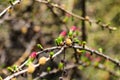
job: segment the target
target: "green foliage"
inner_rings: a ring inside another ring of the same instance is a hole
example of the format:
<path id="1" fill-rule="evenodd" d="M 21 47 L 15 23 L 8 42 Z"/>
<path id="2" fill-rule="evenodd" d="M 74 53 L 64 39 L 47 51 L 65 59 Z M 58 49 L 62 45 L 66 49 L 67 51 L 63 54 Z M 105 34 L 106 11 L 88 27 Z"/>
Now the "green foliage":
<path id="1" fill-rule="evenodd" d="M 7 70 L 11 71 L 9 72 L 14 72 L 14 69 L 11 67 L 7 67 Z"/>
<path id="2" fill-rule="evenodd" d="M 104 49 L 100 48 L 98 49 L 101 54 L 103 51 L 103 50 Z"/>
<path id="3" fill-rule="evenodd" d="M 61 36 L 59 37 L 56 39 L 55 38 L 55 42 L 58 46 L 59 45 L 63 42 L 63 38 Z"/>
<path id="4" fill-rule="evenodd" d="M 25 65 L 27 66 L 34 61 L 33 60 L 32 58 L 28 58 L 27 63 Z"/>
<path id="5" fill-rule="evenodd" d="M 50 51 L 52 52 L 49 53 L 51 57 L 54 55 L 54 52 Z"/>
<path id="6" fill-rule="evenodd" d="M 99 0 L 101 1 L 93 0 L 88 0 L 86 6 L 87 4 L 87 15 L 91 17 L 93 20 L 93 21 L 97 19 L 95 18 L 100 18 L 97 22 L 98 24 L 102 22 L 108 23 L 109 22 L 116 27 L 118 27 L 117 31 L 116 31 L 111 34 L 107 33 L 107 30 L 102 31 L 100 26 L 93 24 L 92 23 L 90 27 L 88 26 L 90 25 L 86 24 L 88 38 L 87 45 L 97 50 L 99 47 L 99 52 L 103 52 L 104 49 L 104 54 L 106 54 L 118 60 L 120 59 L 120 35 L 119 24 L 120 26 L 120 14 L 119 16 L 120 11 L 119 10 L 120 0 Z M 0 25 L 2 27 L 6 27 L 3 29 L 9 29 L 14 30 L 14 26 L 20 33 L 20 27 L 18 26 L 22 26 L 27 24 L 27 26 L 31 25 L 32 22 L 34 24 L 31 26 L 39 25 L 41 26 L 43 31 L 42 32 L 45 40 L 42 41 L 45 41 L 50 42 L 56 35 L 57 37 L 58 32 L 66 26 L 68 26 L 69 29 L 71 25 L 71 23 L 79 26 L 81 25 L 81 21 L 76 19 L 72 17 L 65 16 L 63 20 L 66 24 L 67 25 L 64 25 L 60 23 L 57 22 L 59 21 L 55 19 L 50 11 L 45 5 L 42 5 L 42 6 L 38 4 L 28 0 L 24 0 L 20 6 L 22 8 L 17 9 L 14 13 L 13 11 L 14 16 L 12 16 L 12 21 L 7 20 L 3 26 Z M 92 67 L 87 68 L 80 65 L 79 68 L 81 71 L 82 75 L 91 80 L 109 80 L 111 75 L 110 76 L 107 72 L 95 69 Z M 80 31 L 76 31 L 76 32 L 69 31 L 68 36 L 73 39 L 72 40 L 73 42 L 81 44 L 82 44 L 84 48 L 86 44 L 86 42 L 82 42 L 78 39 L 81 39 L 81 36 Z M 7 39 L 11 38 L 11 36 L 8 36 L 10 31 L 10 34 L 11 32 L 12 36 L 16 34 L 14 33 L 13 35 L 12 32 L 11 30 L 5 32 L 8 34 L 8 35 L 3 35 L 1 31 L 0 35 L 1 34 L 0 36 L 4 36 L 5 38 L 3 40 L 5 39 L 5 44 L 9 44 L 9 45 L 4 45 L 3 49 L 4 48 L 8 48 L 10 44 L 11 45 L 10 40 Z M 80 59 L 88 64 L 90 63 L 88 58 L 84 56 L 86 52 L 85 50 L 80 50 L 82 57 L 80 57 Z M 3 10 L 5 6 L 6 5 L 2 5 L 2 3 L 9 5 L 8 3 L 9 1 L 13 3 L 16 0 L 1 0 L 0 3 L 3 7 L 0 6 L 0 10 Z M 101 62 L 109 69 L 113 69 L 113 71 L 115 67 L 112 63 L 108 62 Z M 55 41 L 57 45 L 61 45 L 61 42 L 62 44 L 64 39 L 63 37 L 59 37 L 55 39 Z M 22 37 L 22 39 L 26 44 L 28 40 L 23 40 L 27 38 L 26 35 L 21 35 L 20 34 L 18 39 Z M 74 6 L 70 6 L 74 8 L 72 11 L 81 15 L 81 13 L 80 9 L 77 10 Z M 17 69 L 17 66 L 12 66 L 14 67 L 8 67 L 8 71 L 9 70 L 12 72 Z M 61 69 L 64 67 L 64 64 L 60 62 L 58 65 L 58 68 Z M 33 59 L 28 58 L 26 66 L 27 65 L 33 62 Z M 63 6 L 67 7 L 67 5 L 63 3 L 65 2 L 61 0 L 59 1 L 61 1 L 60 5 Z M 59 11 L 55 9 L 54 11 L 61 17 L 60 11 Z M 41 44 L 37 44 L 37 47 L 41 49 L 43 49 L 42 45 Z M 76 35 L 80 35 L 79 38 L 73 38 L 74 34 Z M 69 54 L 71 50 L 70 50 L 66 56 L 71 58 L 71 54 Z M 97 66 L 100 64 L 97 62 L 93 62 L 94 65 Z M 47 72 L 51 71 L 51 67 L 47 67 Z M 54 55 L 54 52 L 50 52 L 49 55 L 52 56 Z M 45 42 L 45 46 L 49 46 L 49 44 Z M 21 47 L 13 49 L 15 50 L 22 49 L 20 48 Z M 51 36 L 46 36 L 46 34 L 50 34 L 50 35 Z M 48 0 L 49 2 L 53 2 L 52 0 Z M 12 22 L 16 23 L 18 25 L 13 24 Z M 69 23 L 69 21 L 70 20 L 73 22 Z M 54 32 L 54 35 L 52 37 L 51 34 L 53 34 Z M 11 28 L 9 28 L 5 26 L 9 26 Z M 117 71 L 117 73 L 120 73 L 120 71 Z M 50 45 L 53 45 L 51 42 Z M 1 44 L 0 47 L 2 50 Z M 17 44 L 13 44 L 18 46 Z M 9 50 L 7 51 L 11 51 L 13 50 Z M 57 1 L 55 0 L 57 4 L 57 2 L 58 0 Z M 115 79 L 112 80 L 116 80 L 116 77 Z M 15 27 L 16 25 L 17 27 L 17 28 Z M 116 28 L 113 29 L 116 30 Z M 31 32 L 30 32 L 31 34 L 33 33 Z M 14 41 L 17 42 L 17 40 Z M 28 35 L 31 36 L 33 35 Z M 21 45 L 24 46 L 26 45 Z M 29 23 L 30 21 L 30 25 Z"/>
<path id="7" fill-rule="evenodd" d="M 11 72 L 19 71 L 18 70 L 18 66 L 16 65 L 11 66 L 13 67 L 7 67 L 7 70 Z"/>
<path id="8" fill-rule="evenodd" d="M 37 44 L 37 47 L 41 49 L 43 49 L 43 46 L 41 44 Z"/>
<path id="9" fill-rule="evenodd" d="M 68 36 L 71 37 L 73 36 L 73 31 L 69 31 Z"/>
<path id="10" fill-rule="evenodd" d="M 61 61 L 58 65 L 58 67 L 60 70 L 63 69 L 64 65 Z"/>
<path id="11" fill-rule="evenodd" d="M 47 67 L 47 71 L 50 72 L 51 71 L 51 67 Z"/>
<path id="12" fill-rule="evenodd" d="M 79 39 L 77 38 L 75 38 L 72 40 L 76 43 L 80 44 L 81 43 Z"/>

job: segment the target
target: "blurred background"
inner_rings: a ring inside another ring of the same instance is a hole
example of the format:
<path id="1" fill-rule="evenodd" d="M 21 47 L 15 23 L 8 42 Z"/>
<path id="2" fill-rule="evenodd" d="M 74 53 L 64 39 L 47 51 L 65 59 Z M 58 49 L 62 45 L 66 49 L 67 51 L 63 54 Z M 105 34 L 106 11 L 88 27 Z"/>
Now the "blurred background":
<path id="1" fill-rule="evenodd" d="M 59 34 L 62 30 L 67 30 L 67 28 L 69 28 L 74 25 L 80 28 L 81 31 L 82 25 L 82 20 L 77 19 L 73 17 L 66 16 L 63 12 L 56 8 L 51 8 L 51 6 L 48 6 L 44 4 L 38 2 L 34 0 L 22 0 L 19 4 L 15 5 L 14 8 L 10 9 L 1 19 L 0 17 L 0 70 L 12 65 L 22 56 L 27 49 L 29 50 L 27 51 L 28 53 L 32 51 L 39 51 L 39 50 L 36 46 L 37 43 L 42 44 L 45 48 L 54 46 L 55 45 L 54 40 Z M 100 48 L 104 49 L 103 50 L 103 53 L 115 59 L 116 59 L 120 60 L 120 27 L 119 29 L 120 21 L 120 0 L 85 0 L 85 4 L 86 10 L 85 8 L 86 16 L 90 16 L 90 19 L 95 20 L 101 20 L 101 22 L 105 23 L 117 28 L 117 30 L 110 33 L 109 30 L 105 29 L 104 30 L 98 25 L 94 24 L 90 25 L 89 23 L 85 21 L 86 31 L 86 37 L 87 45 L 92 48 L 96 50 Z M 117 80 L 117 79 L 113 77 L 107 72 L 90 67 L 92 66 L 80 70 L 82 77 L 77 79 L 77 78 L 71 80 Z M 53 2 L 61 6 L 66 10 L 71 11 L 76 14 L 81 16 L 82 14 L 82 0 L 51 0 L 51 2 Z M 9 0 L 0 0 L 0 12 L 2 12 L 5 8 L 9 6 Z M 106 66 L 110 69 L 114 67 L 109 63 L 105 63 Z M 82 39 L 82 34 L 80 31 L 80 39 Z M 6 76 L 1 72 L 0 75 L 2 76 Z M 28 49 L 29 46 L 32 48 Z M 31 42 L 35 41 L 35 43 Z M 65 23 L 61 22 L 64 21 Z M 65 19 L 68 18 L 67 20 Z"/>

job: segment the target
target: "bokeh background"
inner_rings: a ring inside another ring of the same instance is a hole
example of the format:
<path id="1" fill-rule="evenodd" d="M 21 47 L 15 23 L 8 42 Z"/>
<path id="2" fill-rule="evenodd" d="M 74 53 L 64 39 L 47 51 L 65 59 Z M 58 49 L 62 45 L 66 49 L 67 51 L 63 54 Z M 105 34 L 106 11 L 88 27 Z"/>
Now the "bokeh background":
<path id="1" fill-rule="evenodd" d="M 77 19 L 73 17 L 68 19 L 64 25 L 60 20 L 64 20 L 66 16 L 58 9 L 54 8 L 54 12 L 59 16 L 57 18 L 52 12 L 49 7 L 44 4 L 38 2 L 34 0 L 22 0 L 21 3 L 16 5 L 12 10 L 7 13 L 1 18 L 0 19 L 0 70 L 4 69 L 9 66 L 10 66 L 18 60 L 22 55 L 28 47 L 34 36 L 40 32 L 40 36 L 36 39 L 36 43 L 40 43 L 41 44 L 45 47 L 50 47 L 55 45 L 54 40 L 59 34 L 62 30 L 66 30 L 66 26 L 69 28 L 74 25 L 80 28 L 81 28 L 81 20 Z M 87 44 L 90 47 L 97 50 L 101 47 L 103 49 L 103 53 L 115 59 L 116 59 L 120 60 L 120 27 L 119 29 L 120 23 L 120 0 L 86 0 L 86 15 L 90 17 L 90 19 L 94 20 L 98 20 L 99 19 L 104 23 L 109 24 L 112 26 L 117 28 L 117 30 L 110 33 L 107 29 L 102 30 L 102 29 L 99 25 L 93 24 L 91 25 L 87 22 L 86 22 Z M 80 71 L 83 78 L 75 79 L 71 79 L 74 80 L 117 80 L 117 79 L 113 77 L 111 79 L 111 75 L 108 72 L 96 69 L 90 66 L 81 70 Z M 81 16 L 82 15 L 81 4 L 81 0 L 50 0 L 53 2 L 65 8 L 65 9 Z M 6 7 L 10 5 L 8 0 L 0 0 L 0 12 L 2 12 Z M 38 51 L 40 50 L 34 44 L 33 47 L 31 51 Z M 113 69 L 113 66 L 108 62 L 109 63 L 104 63 L 108 68 Z M 4 77 L 4 75 L 1 71 L 0 75 Z M 81 40 L 81 36 L 80 34 L 80 38 Z"/>

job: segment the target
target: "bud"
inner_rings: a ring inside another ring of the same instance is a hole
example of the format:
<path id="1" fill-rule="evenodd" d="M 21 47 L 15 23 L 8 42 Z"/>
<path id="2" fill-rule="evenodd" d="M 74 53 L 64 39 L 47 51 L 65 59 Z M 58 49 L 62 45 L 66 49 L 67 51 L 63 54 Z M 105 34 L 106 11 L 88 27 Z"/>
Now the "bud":
<path id="1" fill-rule="evenodd" d="M 112 30 L 117 30 L 117 28 L 116 27 L 112 27 Z"/>
<path id="2" fill-rule="evenodd" d="M 90 53 L 86 53 L 85 55 L 89 60 L 93 60 L 94 59 L 93 56 L 92 57 Z"/>
<path id="3" fill-rule="evenodd" d="M 27 72 L 29 73 L 33 73 L 35 70 L 34 64 L 32 63 L 31 62 L 28 66 Z"/>
<path id="4" fill-rule="evenodd" d="M 99 57 L 95 58 L 96 63 L 97 62 L 100 62 L 101 61 L 101 57 Z"/>
<path id="5" fill-rule="evenodd" d="M 60 62 L 58 65 L 58 67 L 60 70 L 64 67 L 64 63 Z"/>
<path id="6" fill-rule="evenodd" d="M 13 11 L 13 9 L 11 8 L 9 8 L 8 11 L 9 14 L 11 15 Z"/>
<path id="7" fill-rule="evenodd" d="M 61 37 L 65 37 L 66 35 L 66 31 L 62 31 L 60 34 Z"/>
<path id="8" fill-rule="evenodd" d="M 40 30 L 40 26 L 34 26 L 33 30 L 36 32 L 39 32 Z"/>
<path id="9" fill-rule="evenodd" d="M 47 67 L 47 71 L 50 72 L 51 71 L 51 67 Z"/>
<path id="10" fill-rule="evenodd" d="M 76 51 L 80 56 L 82 53 L 82 51 L 78 49 L 76 49 Z"/>
<path id="11" fill-rule="evenodd" d="M 66 12 L 66 16 L 71 17 L 71 14 L 67 13 Z"/>
<path id="12" fill-rule="evenodd" d="M 69 37 L 72 38 L 73 38 L 74 35 L 76 30 L 77 30 L 76 26 L 72 26 L 70 29 L 69 33 L 68 34 Z"/>
<path id="13" fill-rule="evenodd" d="M 28 32 L 28 28 L 25 26 L 24 25 L 21 29 L 21 31 L 24 35 L 25 34 Z"/>
<path id="14" fill-rule="evenodd" d="M 39 64 L 42 65 L 44 65 L 46 63 L 47 59 L 46 57 L 41 57 L 39 60 Z"/>
<path id="15" fill-rule="evenodd" d="M 55 53 L 51 51 L 49 54 L 50 54 L 50 56 L 51 58 L 54 54 Z"/>
<path id="16" fill-rule="evenodd" d="M 86 53 L 85 55 L 88 59 L 91 55 L 89 53 Z"/>
<path id="17" fill-rule="evenodd" d="M 44 49 L 42 45 L 41 44 L 37 44 L 37 47 L 43 50 Z"/>
<path id="18" fill-rule="evenodd" d="M 83 48 L 85 48 L 86 42 L 84 40 L 82 43 Z"/>
<path id="19" fill-rule="evenodd" d="M 77 30 L 76 26 L 72 26 L 70 29 L 70 31 L 74 31 Z"/>
<path id="20" fill-rule="evenodd" d="M 17 80 L 15 77 L 10 80 Z M 0 79 L 0 80 L 4 80 L 2 79 Z"/>
<path id="21" fill-rule="evenodd" d="M 72 43 L 71 39 L 67 38 L 65 41 L 66 45 L 70 46 Z"/>
<path id="22" fill-rule="evenodd" d="M 85 20 L 88 21 L 89 21 L 90 17 L 89 19 L 89 16 L 85 16 Z"/>
<path id="23" fill-rule="evenodd" d="M 37 55 L 36 52 L 32 52 L 30 56 L 31 59 L 32 57 L 32 59 L 36 58 Z"/>

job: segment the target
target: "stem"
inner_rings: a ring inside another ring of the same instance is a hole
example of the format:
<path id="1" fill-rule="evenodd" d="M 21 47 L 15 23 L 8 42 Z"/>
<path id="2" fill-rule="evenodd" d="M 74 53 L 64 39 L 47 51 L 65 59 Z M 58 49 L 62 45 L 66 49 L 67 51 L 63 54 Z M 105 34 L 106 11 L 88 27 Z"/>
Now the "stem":
<path id="1" fill-rule="evenodd" d="M 85 20 L 82 20 L 82 25 L 81 23 L 82 27 L 82 41 L 87 41 L 87 37 L 86 30 Z M 85 6 L 86 0 L 81 0 L 81 4 L 82 16 L 83 17 L 85 18 L 86 14 L 86 4 Z"/>

